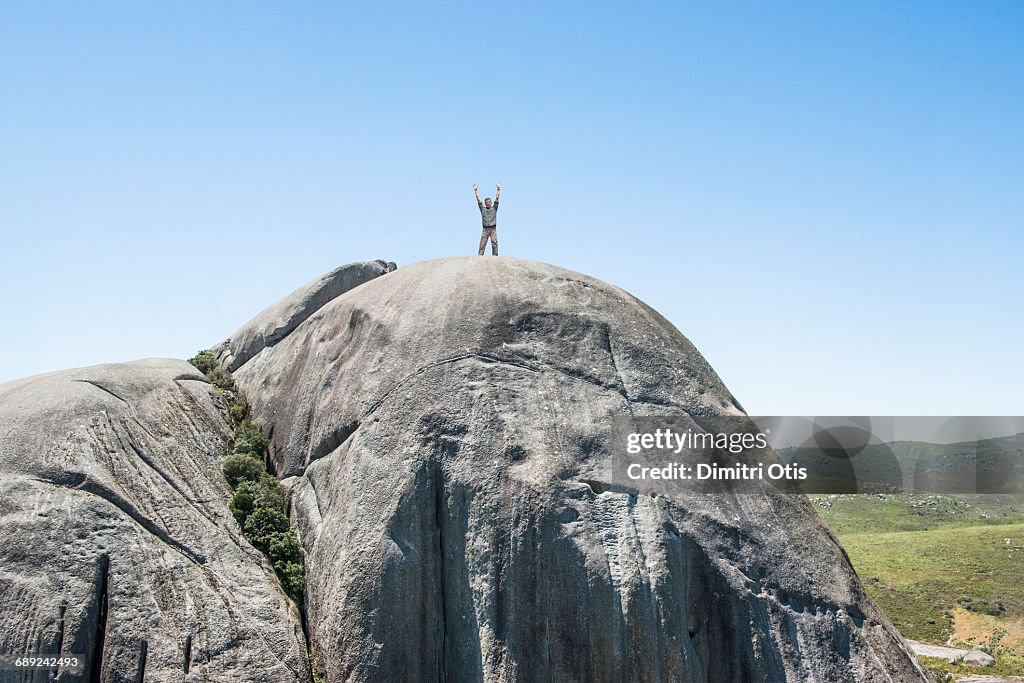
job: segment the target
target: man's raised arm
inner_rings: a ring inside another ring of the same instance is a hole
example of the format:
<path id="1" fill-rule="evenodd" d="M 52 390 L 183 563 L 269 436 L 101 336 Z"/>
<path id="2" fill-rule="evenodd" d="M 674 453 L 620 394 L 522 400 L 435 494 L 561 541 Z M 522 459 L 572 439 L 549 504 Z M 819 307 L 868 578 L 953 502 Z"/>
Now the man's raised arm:
<path id="1" fill-rule="evenodd" d="M 499 181 L 496 185 L 495 204 L 497 204 L 500 199 L 501 185 Z"/>
<path id="2" fill-rule="evenodd" d="M 482 202 L 478 193 L 478 185 L 474 183 L 473 188 L 474 194 L 476 198 L 476 200 L 478 204 L 482 204 Z"/>

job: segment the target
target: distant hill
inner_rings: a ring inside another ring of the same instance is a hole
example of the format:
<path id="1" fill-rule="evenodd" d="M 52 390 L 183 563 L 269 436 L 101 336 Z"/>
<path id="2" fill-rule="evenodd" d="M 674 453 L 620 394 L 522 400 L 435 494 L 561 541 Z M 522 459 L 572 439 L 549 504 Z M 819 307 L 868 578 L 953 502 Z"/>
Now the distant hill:
<path id="1" fill-rule="evenodd" d="M 803 489 L 809 493 L 895 492 L 900 491 L 938 493 L 1024 493 L 1024 433 L 1005 437 L 947 444 L 937 444 L 918 441 L 899 441 L 869 445 L 858 451 L 812 446 L 783 448 L 777 452 L 781 459 L 807 468 L 809 475 Z"/>

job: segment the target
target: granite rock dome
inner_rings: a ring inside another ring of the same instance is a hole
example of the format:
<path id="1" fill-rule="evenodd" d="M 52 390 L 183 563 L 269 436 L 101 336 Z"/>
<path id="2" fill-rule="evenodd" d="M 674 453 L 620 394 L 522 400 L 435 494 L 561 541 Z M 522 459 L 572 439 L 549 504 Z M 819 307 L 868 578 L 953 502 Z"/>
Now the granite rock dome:
<path id="1" fill-rule="evenodd" d="M 611 485 L 605 439 L 611 419 L 670 413 L 699 430 L 714 431 L 742 415 L 742 408 L 694 346 L 659 314 L 620 288 L 554 266 L 511 258 L 464 257 L 418 263 L 371 280 L 303 314 L 302 323 L 237 366 L 235 375 L 271 435 L 272 465 L 290 487 L 292 516 L 307 554 L 307 623 L 314 664 L 325 681 L 481 680 L 490 681 L 924 681 L 928 679 L 895 629 L 867 596 L 843 552 L 804 498 L 769 489 L 704 495 L 639 495 Z"/>

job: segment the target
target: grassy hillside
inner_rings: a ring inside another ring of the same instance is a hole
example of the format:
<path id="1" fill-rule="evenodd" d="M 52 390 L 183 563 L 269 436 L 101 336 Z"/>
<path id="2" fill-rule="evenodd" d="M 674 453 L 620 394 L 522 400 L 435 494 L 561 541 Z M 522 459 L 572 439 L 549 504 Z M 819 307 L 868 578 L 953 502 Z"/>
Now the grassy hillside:
<path id="1" fill-rule="evenodd" d="M 810 496 L 824 522 L 836 533 L 872 597 L 906 637 L 931 643 L 995 647 L 999 673 L 1024 674 L 1024 500 L 1021 496 L 905 495 L 844 494 Z"/>
<path id="2" fill-rule="evenodd" d="M 810 495 L 824 522 L 838 535 L 868 533 L 883 533 L 897 531 L 920 531 L 968 527 L 1024 523 L 1024 497 L 1016 495 L 881 494 Z"/>

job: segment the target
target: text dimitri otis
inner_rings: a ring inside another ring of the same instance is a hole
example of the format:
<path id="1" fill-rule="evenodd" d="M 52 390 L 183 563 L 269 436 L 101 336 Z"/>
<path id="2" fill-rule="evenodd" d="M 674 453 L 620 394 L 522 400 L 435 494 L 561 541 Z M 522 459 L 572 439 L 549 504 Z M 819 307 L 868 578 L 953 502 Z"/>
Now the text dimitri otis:
<path id="1" fill-rule="evenodd" d="M 661 467 L 645 467 L 636 462 L 627 467 L 627 476 L 631 479 L 761 480 L 767 478 L 773 480 L 804 480 L 807 476 L 806 469 L 798 466 L 774 463 L 765 468 L 763 464 L 751 465 L 743 463 L 724 465 L 713 462 L 691 466 L 678 463 L 669 463 Z M 768 443 L 764 434 L 736 433 L 696 433 L 691 430 L 676 432 L 667 428 L 660 428 L 652 433 L 630 433 L 627 438 L 627 452 L 635 455 L 647 450 L 658 450 L 678 454 L 684 450 L 715 449 L 737 454 L 751 448 L 768 449 Z"/>

